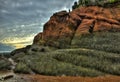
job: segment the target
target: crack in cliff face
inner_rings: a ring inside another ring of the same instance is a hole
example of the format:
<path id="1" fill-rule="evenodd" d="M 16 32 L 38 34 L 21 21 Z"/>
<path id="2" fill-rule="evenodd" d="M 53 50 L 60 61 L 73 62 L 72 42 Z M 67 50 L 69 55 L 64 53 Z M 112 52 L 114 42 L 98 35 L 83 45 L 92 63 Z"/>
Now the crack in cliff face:
<path id="1" fill-rule="evenodd" d="M 95 24 L 95 21 L 92 21 L 94 22 L 90 25 L 89 32 L 89 33 L 93 33 Z"/>
<path id="2" fill-rule="evenodd" d="M 75 31 L 74 32 L 72 38 L 71 36 L 71 40 L 69 44 L 70 46 L 75 35 L 76 31 L 77 30 L 79 25 L 80 25 L 82 21 L 82 17 L 81 20 L 77 20 L 76 23 L 77 21 L 77 26 L 75 27 L 74 28 Z M 78 16 L 79 16 L 79 15 L 78 14 Z M 73 20 L 74 20 L 74 19 L 73 18 Z"/>

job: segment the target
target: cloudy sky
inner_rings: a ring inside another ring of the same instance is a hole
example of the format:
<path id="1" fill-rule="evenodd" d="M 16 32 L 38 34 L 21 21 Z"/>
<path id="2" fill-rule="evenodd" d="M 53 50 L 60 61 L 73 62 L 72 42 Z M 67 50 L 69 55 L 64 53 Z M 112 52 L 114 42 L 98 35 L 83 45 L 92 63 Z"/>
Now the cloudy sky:
<path id="1" fill-rule="evenodd" d="M 41 32 L 43 28 L 43 24 L 48 21 L 51 15 L 55 12 L 63 10 L 67 10 L 67 11 L 72 8 L 71 7 L 74 1 L 77 1 L 75 0 L 0 0 L 0 51 L 10 51 L 14 49 L 15 48 L 19 48 L 32 43 L 33 38 L 37 33 Z"/>

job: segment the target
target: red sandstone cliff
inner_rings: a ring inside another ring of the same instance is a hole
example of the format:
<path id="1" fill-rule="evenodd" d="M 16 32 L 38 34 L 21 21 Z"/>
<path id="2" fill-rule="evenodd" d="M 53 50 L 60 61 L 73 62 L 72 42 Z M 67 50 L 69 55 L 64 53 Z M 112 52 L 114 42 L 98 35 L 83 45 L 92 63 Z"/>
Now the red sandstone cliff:
<path id="1" fill-rule="evenodd" d="M 60 48 L 68 47 L 71 43 L 72 39 L 77 36 L 81 36 L 79 35 L 86 33 L 90 33 L 98 31 L 110 31 L 114 30 L 116 31 L 120 31 L 120 8 L 114 8 L 116 7 L 110 8 L 105 8 L 94 6 L 90 6 L 92 7 L 84 7 L 78 8 L 69 13 L 65 11 L 58 12 L 54 14 L 53 15 L 48 22 L 44 25 L 44 29 L 42 33 L 37 34 L 34 39 L 33 44 L 44 45 L 52 46 Z"/>

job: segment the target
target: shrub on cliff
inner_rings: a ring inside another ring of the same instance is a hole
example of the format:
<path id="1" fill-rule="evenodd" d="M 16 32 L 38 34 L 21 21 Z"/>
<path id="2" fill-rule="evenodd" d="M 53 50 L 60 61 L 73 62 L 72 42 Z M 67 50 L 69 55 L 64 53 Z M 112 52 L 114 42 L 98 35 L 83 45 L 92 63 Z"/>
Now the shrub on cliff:
<path id="1" fill-rule="evenodd" d="M 120 1 L 120 0 L 108 0 L 109 3 L 114 3 Z"/>
<path id="2" fill-rule="evenodd" d="M 120 2 L 120 0 L 79 0 L 77 3 L 76 1 L 72 7 L 72 9 L 75 9 L 81 6 L 100 6 L 104 7 L 105 6 L 113 3 Z"/>
<path id="3" fill-rule="evenodd" d="M 78 8 L 78 3 L 76 2 L 74 2 L 74 6 L 73 4 L 72 9 L 74 9 Z"/>

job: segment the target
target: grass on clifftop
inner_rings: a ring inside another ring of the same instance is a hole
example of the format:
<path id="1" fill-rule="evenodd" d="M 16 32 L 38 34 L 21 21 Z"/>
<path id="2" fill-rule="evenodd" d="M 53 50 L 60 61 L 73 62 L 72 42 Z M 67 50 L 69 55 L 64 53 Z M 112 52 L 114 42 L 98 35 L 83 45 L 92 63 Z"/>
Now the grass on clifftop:
<path id="1" fill-rule="evenodd" d="M 31 71 L 35 73 L 46 75 L 57 75 L 62 76 L 60 75 L 77 76 L 97 76 L 109 74 L 118 75 L 120 75 L 120 37 L 120 33 L 118 32 L 103 32 L 101 33 L 95 33 L 91 35 L 82 35 L 82 36 L 78 38 L 73 40 L 74 46 L 73 45 L 71 49 L 62 49 L 46 52 L 42 53 L 44 52 L 29 54 L 25 54 L 19 57 L 18 56 L 14 56 L 13 59 L 15 59 L 18 63 L 16 67 L 15 72 L 26 73 L 31 73 Z"/>
<path id="2" fill-rule="evenodd" d="M 75 4 L 72 6 L 72 9 L 75 9 L 82 6 L 97 6 L 108 7 L 106 6 L 111 7 L 113 6 L 111 5 L 115 6 L 117 5 L 115 4 L 120 2 L 120 0 L 78 0 L 78 3 L 77 1 L 73 3 Z"/>

